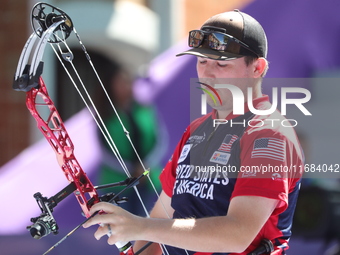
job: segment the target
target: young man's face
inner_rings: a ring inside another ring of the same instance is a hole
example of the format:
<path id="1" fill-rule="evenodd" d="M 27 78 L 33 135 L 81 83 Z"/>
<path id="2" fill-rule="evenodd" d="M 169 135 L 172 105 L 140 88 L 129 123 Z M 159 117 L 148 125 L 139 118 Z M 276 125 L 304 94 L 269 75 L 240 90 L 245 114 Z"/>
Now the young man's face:
<path id="1" fill-rule="evenodd" d="M 207 58 L 197 57 L 197 71 L 199 79 L 204 78 L 252 78 L 253 76 L 251 65 L 247 66 L 245 62 L 244 58 L 240 58 L 232 60 L 224 61 L 213 60 Z"/>
<path id="2" fill-rule="evenodd" d="M 247 87 L 255 87 L 254 70 L 254 65 L 250 64 L 248 67 L 246 64 L 244 58 L 240 58 L 232 60 L 224 61 L 213 60 L 207 58 L 197 57 L 197 71 L 198 77 L 200 81 L 209 85 L 215 88 L 215 84 L 231 84 L 236 86 L 240 88 L 245 96 L 247 95 Z M 225 88 L 216 90 L 222 100 L 222 105 L 215 105 L 212 100 L 208 95 L 207 99 L 207 103 L 212 107 L 218 110 L 228 110 L 232 109 L 232 95 L 229 89 Z"/>

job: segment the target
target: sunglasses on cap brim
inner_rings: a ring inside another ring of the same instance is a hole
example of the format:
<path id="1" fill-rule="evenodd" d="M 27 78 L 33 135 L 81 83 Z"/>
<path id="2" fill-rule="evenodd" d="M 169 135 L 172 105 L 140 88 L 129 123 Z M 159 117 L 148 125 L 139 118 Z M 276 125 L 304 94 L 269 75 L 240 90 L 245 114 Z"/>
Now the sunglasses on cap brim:
<path id="1" fill-rule="evenodd" d="M 232 44 L 235 43 L 237 44 L 248 51 L 252 53 L 259 58 L 258 54 L 251 50 L 249 46 L 236 38 L 230 35 L 221 32 L 215 31 L 193 30 L 189 32 L 189 39 L 188 41 L 189 47 L 198 48 L 202 45 L 203 45 L 204 40 L 207 40 L 209 48 L 215 50 L 222 52 L 227 52 L 235 54 L 239 54 L 239 50 L 234 47 L 231 47 Z"/>

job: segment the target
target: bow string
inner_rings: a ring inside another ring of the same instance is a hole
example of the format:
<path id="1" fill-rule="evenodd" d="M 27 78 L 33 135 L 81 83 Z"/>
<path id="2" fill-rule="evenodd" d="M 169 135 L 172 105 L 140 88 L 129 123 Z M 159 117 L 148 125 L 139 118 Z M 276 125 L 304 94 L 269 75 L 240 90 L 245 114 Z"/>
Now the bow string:
<path id="1" fill-rule="evenodd" d="M 140 179 L 146 176 L 159 199 L 159 195 L 149 175 L 149 171 L 144 165 L 123 123 L 104 86 L 79 35 L 76 30 L 70 17 L 63 10 L 46 3 L 37 3 L 32 9 L 31 24 L 34 31 L 28 39 L 22 51 L 15 74 L 13 85 L 14 90 L 26 92 L 26 105 L 32 115 L 37 122 L 37 126 L 51 146 L 56 155 L 58 163 L 70 184 L 55 195 L 49 198 L 45 197 L 38 191 L 34 196 L 41 211 L 40 216 L 31 219 L 33 224 L 27 228 L 35 239 L 39 239 L 51 233 L 57 234 L 59 228 L 53 216 L 53 208 L 66 197 L 72 193 L 76 196 L 84 215 L 87 219 L 76 227 L 57 243 L 43 254 L 50 252 L 87 221 L 98 213 L 91 215 L 89 211 L 92 205 L 101 201 L 105 201 L 116 204 L 124 202 L 126 198 L 120 198 L 121 193 L 130 188 L 134 189 L 142 205 L 147 217 L 150 217 L 138 190 L 137 185 Z M 90 113 L 113 153 L 119 162 L 127 176 L 127 179 L 116 183 L 98 186 L 93 185 L 78 162 L 74 154 L 74 145 L 54 104 L 48 93 L 46 86 L 41 76 L 43 72 L 43 54 L 47 43 L 51 46 L 55 54 Z M 115 114 L 143 169 L 143 173 L 137 177 L 132 177 L 107 128 L 73 63 L 73 54 L 65 40 L 73 33 L 76 37 L 104 92 Z M 130 242 L 126 243 L 117 242 L 116 244 L 121 254 L 138 255 L 145 247 L 134 253 Z M 97 190 L 103 188 L 125 186 L 118 194 L 111 193 L 99 196 Z M 76 75 L 77 81 L 74 80 L 64 62 L 69 63 Z M 161 245 L 162 251 L 168 255 L 165 246 Z M 79 89 L 78 84 L 80 84 L 84 92 Z"/>

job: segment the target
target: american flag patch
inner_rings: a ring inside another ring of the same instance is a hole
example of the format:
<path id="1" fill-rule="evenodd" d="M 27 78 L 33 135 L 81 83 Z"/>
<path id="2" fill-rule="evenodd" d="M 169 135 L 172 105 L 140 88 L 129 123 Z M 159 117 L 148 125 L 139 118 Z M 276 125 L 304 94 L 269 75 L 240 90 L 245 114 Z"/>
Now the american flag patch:
<path id="1" fill-rule="evenodd" d="M 262 138 L 255 140 L 253 150 L 251 154 L 251 158 L 267 158 L 279 161 L 284 161 L 285 159 L 285 144 L 283 140 L 275 138 Z"/>
<path id="2" fill-rule="evenodd" d="M 219 151 L 230 152 L 232 144 L 237 140 L 238 136 L 236 135 L 227 134 L 218 150 Z"/>

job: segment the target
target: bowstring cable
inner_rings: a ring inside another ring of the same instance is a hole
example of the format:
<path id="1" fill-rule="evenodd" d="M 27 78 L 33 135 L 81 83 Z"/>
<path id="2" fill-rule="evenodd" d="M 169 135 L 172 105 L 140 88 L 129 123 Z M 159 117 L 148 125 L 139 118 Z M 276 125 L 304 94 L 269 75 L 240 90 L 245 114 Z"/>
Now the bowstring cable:
<path id="1" fill-rule="evenodd" d="M 147 170 L 146 169 L 142 160 L 133 143 L 130 136 L 128 131 L 125 127 L 118 113 L 116 108 L 113 103 L 100 77 L 99 76 L 97 71 L 91 59 L 89 54 L 86 49 L 85 45 L 82 42 L 80 37 L 75 28 L 73 28 L 74 32 L 85 55 L 90 64 L 92 69 L 96 76 L 106 97 L 118 119 L 129 142 L 134 151 L 135 155 L 137 156 L 138 160 L 142 167 L 145 172 Z M 151 179 L 150 175 L 146 175 L 158 199 L 160 199 L 161 203 L 166 214 L 169 219 L 171 217 L 170 216 L 161 200 L 158 192 L 152 180 Z M 146 209 L 146 214 L 149 218 L 150 216 Z M 68 50 L 70 50 L 69 47 Z"/>
<path id="2" fill-rule="evenodd" d="M 131 175 L 109 132 L 94 103 L 83 82 L 72 61 L 72 57 L 63 59 L 70 63 L 79 81 L 82 86 L 85 93 L 90 103 L 93 108 L 93 111 L 90 106 L 87 102 L 82 93 L 79 89 L 76 83 L 70 74 L 64 63 L 61 59 L 57 51 L 54 46 L 50 44 L 57 57 L 70 79 L 81 98 L 85 104 L 96 124 L 97 125 L 114 154 L 117 158 L 127 176 L 131 178 Z M 105 88 L 99 76 L 87 51 L 84 45 L 80 39 L 79 35 L 73 27 L 73 29 L 81 46 L 81 47 L 85 54 L 87 59 L 91 66 L 104 92 L 122 127 L 124 132 L 136 155 L 142 167 L 144 172 L 147 171 L 132 141 L 127 130 L 124 125 Z M 142 199 L 137 187 L 135 186 L 133 187 L 140 202 L 147 217 L 150 218 L 149 213 Z M 147 177 L 154 191 L 158 198 L 160 197 L 148 173 Z M 61 40 L 61 41 L 67 49 L 69 53 L 73 56 L 73 54 L 66 42 L 66 40 Z M 159 244 L 164 254 L 164 251 L 169 255 L 169 254 L 166 248 L 163 244 Z M 161 199 L 159 199 L 168 218 L 170 217 Z M 59 51 L 61 55 L 65 55 L 58 42 Z M 95 111 L 96 115 L 92 112 Z M 98 122 L 97 117 L 99 120 Z"/>
<path id="3" fill-rule="evenodd" d="M 96 117 L 98 118 L 101 124 L 104 129 L 100 129 L 103 130 L 105 139 L 108 138 L 109 142 L 114 148 L 114 152 L 115 156 L 119 158 L 118 162 L 120 162 L 122 166 L 124 171 L 129 178 L 132 177 L 120 153 L 112 138 L 109 133 L 109 132 L 94 103 L 83 82 L 72 61 L 72 58 L 67 58 L 69 59 L 66 59 L 71 65 L 88 99 L 96 114 L 95 116 L 92 111 L 92 117 L 98 116 Z M 139 199 L 141 199 L 140 193 L 139 192 L 136 186 L 132 187 L 134 188 Z M 85 104 L 86 104 L 88 109 L 91 108 L 87 102 L 85 103 L 85 99 L 83 95 L 81 95 L 81 97 Z M 69 53 L 73 54 L 72 53 L 70 49 L 67 44 L 63 41 L 65 46 L 69 52 Z M 144 203 L 142 204 L 144 212 L 147 212 L 146 208 Z M 81 93 L 77 85 L 74 83 L 76 87 L 77 92 L 81 94 Z M 59 50 L 62 54 L 62 51 L 60 47 L 60 45 L 58 45 Z M 96 122 L 97 126 L 99 123 L 97 120 Z M 144 172 L 147 170 L 143 167 Z"/>
<path id="4" fill-rule="evenodd" d="M 117 149 L 115 145 L 115 143 L 112 143 L 110 142 L 108 137 L 103 129 L 101 125 L 98 121 L 93 112 L 93 111 L 87 102 L 83 95 L 80 91 L 74 80 L 70 74 L 64 63 L 61 59 L 58 53 L 52 44 L 51 46 L 57 57 L 71 81 L 87 108 L 97 125 L 111 149 L 114 154 L 124 170 L 125 169 L 127 168 L 124 161 L 122 161 L 121 156 L 117 154 Z"/>
<path id="5" fill-rule="evenodd" d="M 119 115 L 117 110 L 112 101 L 94 65 L 89 54 L 86 49 L 85 45 L 83 44 L 81 39 L 75 28 L 73 28 L 75 34 L 88 61 L 100 84 L 103 91 L 104 92 L 107 99 L 110 104 L 112 109 L 117 117 L 117 118 L 123 129 L 124 133 L 126 136 L 138 160 L 142 167 L 144 172 L 146 171 L 146 168 L 140 156 L 133 143 L 129 134 L 129 132 L 125 127 Z M 157 197 L 160 201 L 163 208 L 165 212 L 167 217 L 170 218 L 170 216 L 167 211 L 164 205 L 164 204 L 160 198 L 159 194 L 149 174 L 148 173 L 147 177 L 151 185 L 153 190 Z M 142 205 L 147 217 L 150 217 L 149 213 L 145 206 L 143 202 L 140 204 L 143 204 Z M 138 196 L 140 201 L 142 201 L 141 197 L 139 192 L 137 192 L 137 196 Z M 127 168 L 126 168 L 128 173 L 127 174 L 129 177 L 129 172 Z"/>

